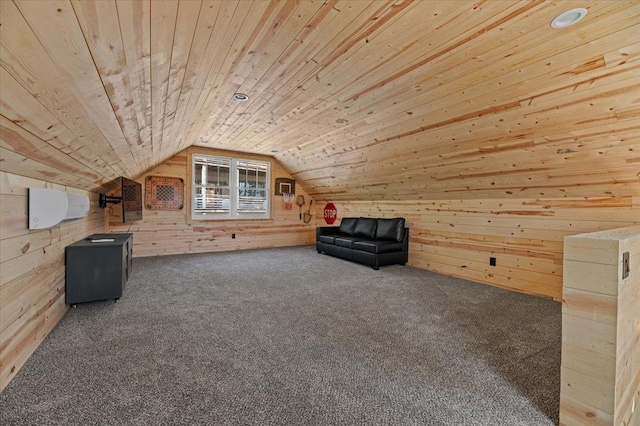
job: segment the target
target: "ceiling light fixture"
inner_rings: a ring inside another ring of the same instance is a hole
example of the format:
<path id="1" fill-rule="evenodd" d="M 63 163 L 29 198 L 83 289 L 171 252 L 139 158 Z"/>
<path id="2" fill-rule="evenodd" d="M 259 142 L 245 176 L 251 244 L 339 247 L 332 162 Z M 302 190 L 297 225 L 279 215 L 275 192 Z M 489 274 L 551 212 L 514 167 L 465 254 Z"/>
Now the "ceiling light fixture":
<path id="1" fill-rule="evenodd" d="M 335 122 L 339 124 L 344 124 L 348 122 L 348 120 L 340 118 L 338 120 L 337 118 Z"/>
<path id="2" fill-rule="evenodd" d="M 243 93 L 234 93 L 233 97 L 235 100 L 242 101 L 246 101 L 249 99 L 248 95 L 247 95 Z"/>
<path id="3" fill-rule="evenodd" d="M 577 8 L 565 12 L 557 16 L 551 23 L 551 27 L 555 29 L 562 29 L 570 26 L 580 21 L 586 16 L 587 12 L 586 8 Z"/>

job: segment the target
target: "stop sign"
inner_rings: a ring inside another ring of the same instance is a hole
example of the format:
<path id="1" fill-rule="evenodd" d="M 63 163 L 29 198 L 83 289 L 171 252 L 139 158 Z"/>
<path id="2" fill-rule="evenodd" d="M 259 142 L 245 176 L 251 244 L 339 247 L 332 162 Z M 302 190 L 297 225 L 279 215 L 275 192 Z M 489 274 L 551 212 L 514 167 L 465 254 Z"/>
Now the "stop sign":
<path id="1" fill-rule="evenodd" d="M 324 208 L 324 218 L 326 223 L 329 224 L 333 224 L 337 217 L 337 210 L 334 204 L 332 203 L 327 203 L 325 207 Z"/>

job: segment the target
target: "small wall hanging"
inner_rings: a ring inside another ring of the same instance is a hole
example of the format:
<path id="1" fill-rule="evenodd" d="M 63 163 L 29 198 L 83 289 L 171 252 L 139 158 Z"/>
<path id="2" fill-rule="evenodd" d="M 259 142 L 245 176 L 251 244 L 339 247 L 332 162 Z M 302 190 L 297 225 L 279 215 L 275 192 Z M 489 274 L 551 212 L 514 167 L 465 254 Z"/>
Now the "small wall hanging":
<path id="1" fill-rule="evenodd" d="M 310 213 L 311 209 L 311 207 L 313 204 L 313 200 L 310 200 L 309 207 L 307 211 L 307 212 L 304 213 L 304 223 L 306 224 L 310 223 L 313 215 Z"/>
<path id="2" fill-rule="evenodd" d="M 152 210 L 181 210 L 184 206 L 184 182 L 182 178 L 168 177 L 148 176 L 145 181 L 146 185 L 145 190 L 145 204 L 147 209 Z"/>
<path id="3" fill-rule="evenodd" d="M 299 209 L 299 217 L 301 221 L 302 219 L 302 206 L 306 205 L 305 204 L 305 200 L 304 195 L 298 195 L 296 199 L 296 204 L 298 205 Z"/>
<path id="4" fill-rule="evenodd" d="M 337 209 L 333 203 L 329 202 L 324 208 L 323 213 L 324 219 L 326 223 L 330 225 L 334 223 L 337 217 Z"/>
<path id="5" fill-rule="evenodd" d="M 295 194 L 295 180 L 287 178 L 275 178 L 275 196 L 283 195 L 283 193 Z"/>

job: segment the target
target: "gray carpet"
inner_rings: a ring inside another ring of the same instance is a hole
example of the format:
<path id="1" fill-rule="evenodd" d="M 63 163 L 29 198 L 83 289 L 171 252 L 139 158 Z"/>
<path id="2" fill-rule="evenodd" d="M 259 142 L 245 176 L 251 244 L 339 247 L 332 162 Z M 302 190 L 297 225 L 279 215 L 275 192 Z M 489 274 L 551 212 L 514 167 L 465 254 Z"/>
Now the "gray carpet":
<path id="1" fill-rule="evenodd" d="M 552 425 L 558 422 L 561 328 L 561 305 L 556 302 L 402 266 L 383 267 L 379 271 L 316 253 L 313 246 L 134 259 L 134 270 L 120 303 L 111 301 L 82 304 L 68 313 L 0 396 L 0 425 L 54 424 L 105 425 L 147 424 L 274 425 Z"/>

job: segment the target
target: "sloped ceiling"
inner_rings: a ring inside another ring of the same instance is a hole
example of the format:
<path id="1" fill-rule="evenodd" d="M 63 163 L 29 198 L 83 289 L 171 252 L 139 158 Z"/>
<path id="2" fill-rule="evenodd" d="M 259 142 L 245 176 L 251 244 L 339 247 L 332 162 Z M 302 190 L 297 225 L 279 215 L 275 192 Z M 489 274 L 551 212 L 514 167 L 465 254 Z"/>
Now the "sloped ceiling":
<path id="1" fill-rule="evenodd" d="M 271 155 L 278 159 L 313 196 L 336 199 L 461 199 L 466 198 L 619 196 L 640 194 L 640 4 L 636 1 L 372 1 L 368 0 L 286 1 L 142 1 L 4 1 L 0 1 L 0 108 L 1 170 L 95 190 L 119 175 L 135 178 L 190 145 Z M 549 24 L 556 15 L 575 6 L 589 9 L 585 20 L 569 28 L 554 31 Z M 250 97 L 243 103 L 232 98 L 237 91 Z"/>

